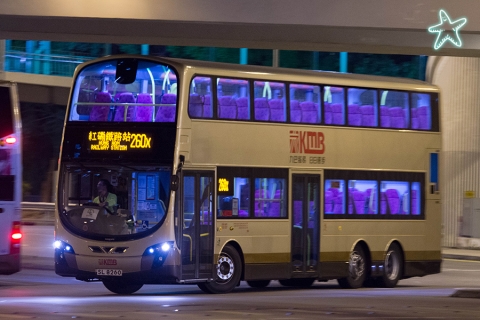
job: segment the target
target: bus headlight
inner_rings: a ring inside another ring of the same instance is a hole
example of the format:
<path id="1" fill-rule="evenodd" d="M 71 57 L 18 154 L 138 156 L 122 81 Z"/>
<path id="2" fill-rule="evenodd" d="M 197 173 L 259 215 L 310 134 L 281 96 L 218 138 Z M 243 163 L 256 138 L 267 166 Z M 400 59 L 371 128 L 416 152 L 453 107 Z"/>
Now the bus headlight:
<path id="1" fill-rule="evenodd" d="M 161 250 L 164 252 L 168 252 L 171 248 L 171 247 L 170 243 L 167 242 L 161 245 Z"/>
<path id="2" fill-rule="evenodd" d="M 142 259 L 142 269 L 148 265 L 148 268 L 159 268 L 164 262 L 169 253 L 173 247 L 173 241 L 169 241 L 167 242 L 160 243 L 149 247 L 144 251 Z"/>
<path id="3" fill-rule="evenodd" d="M 73 247 L 71 245 L 59 240 L 57 240 L 53 243 L 53 247 L 54 247 L 56 252 L 58 251 L 62 253 L 64 252 L 67 253 L 75 254 Z"/>

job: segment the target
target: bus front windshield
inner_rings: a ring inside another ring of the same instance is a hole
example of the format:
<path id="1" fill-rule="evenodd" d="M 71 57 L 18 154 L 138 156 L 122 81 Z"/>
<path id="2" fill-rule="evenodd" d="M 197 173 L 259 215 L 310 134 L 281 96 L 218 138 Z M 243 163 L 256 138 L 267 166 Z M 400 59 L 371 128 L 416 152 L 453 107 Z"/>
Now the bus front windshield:
<path id="1" fill-rule="evenodd" d="M 72 93 L 70 112 L 68 117 L 68 121 L 99 122 L 113 122 L 120 123 L 137 122 L 164 123 L 175 122 L 176 118 L 177 92 L 177 76 L 174 70 L 166 65 L 136 58 L 118 58 L 103 61 L 84 67 L 76 76 Z"/>
<path id="2" fill-rule="evenodd" d="M 129 238 L 145 236 L 157 229 L 164 221 L 169 203 L 171 168 L 139 166 L 135 167 L 118 165 L 112 166 L 64 164 L 59 182 L 63 187 L 64 192 L 59 198 L 59 207 L 64 225 L 73 232 L 87 238 L 110 237 L 115 237 Z"/>

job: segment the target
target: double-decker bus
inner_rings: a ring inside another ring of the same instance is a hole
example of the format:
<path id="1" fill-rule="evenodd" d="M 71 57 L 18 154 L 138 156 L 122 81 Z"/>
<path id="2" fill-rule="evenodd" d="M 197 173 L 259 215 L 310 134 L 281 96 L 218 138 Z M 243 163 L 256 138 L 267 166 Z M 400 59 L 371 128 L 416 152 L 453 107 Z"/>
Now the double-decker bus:
<path id="1" fill-rule="evenodd" d="M 207 293 L 229 293 L 242 281 L 253 287 L 266 287 L 274 279 L 286 286 L 308 286 L 317 281 L 337 279 L 341 287 L 358 288 L 366 284 L 393 288 L 400 279 L 438 273 L 441 265 L 441 215 L 438 182 L 438 157 L 441 146 L 438 87 L 420 81 L 382 77 L 250 66 L 139 56 L 120 55 L 102 58 L 80 65 L 76 70 L 67 111 L 60 157 L 55 233 L 55 270 L 57 274 L 85 281 L 102 281 L 106 288 L 115 293 L 127 294 L 135 292 L 145 284 L 194 284 Z"/>
<path id="2" fill-rule="evenodd" d="M 20 229 L 21 223 L 22 172 L 21 143 L 21 121 L 19 103 L 16 83 L 1 81 L 0 84 L 0 217 L 1 221 L 0 226 L 0 274 L 11 274 L 20 271 L 20 250 L 22 234 Z"/>

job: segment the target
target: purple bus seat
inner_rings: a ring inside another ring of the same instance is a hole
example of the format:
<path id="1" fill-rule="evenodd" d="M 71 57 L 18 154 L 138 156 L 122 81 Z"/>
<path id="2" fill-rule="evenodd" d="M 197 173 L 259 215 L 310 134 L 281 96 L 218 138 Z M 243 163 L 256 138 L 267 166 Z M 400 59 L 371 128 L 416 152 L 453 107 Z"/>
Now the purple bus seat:
<path id="1" fill-rule="evenodd" d="M 94 105 L 91 110 L 90 113 L 90 121 L 107 121 L 110 109 L 110 105 Z M 111 103 L 112 101 L 112 97 L 110 93 L 106 92 L 97 92 L 95 96 L 95 102 L 100 103 Z"/>
<path id="2" fill-rule="evenodd" d="M 406 128 L 405 119 L 405 115 L 404 111 L 402 107 L 391 107 L 389 110 L 390 119 L 390 123 L 392 128 Z"/>
<path id="3" fill-rule="evenodd" d="M 265 206 L 266 190 L 262 189 L 259 189 L 255 191 L 255 217 L 261 217 L 265 216 Z"/>
<path id="4" fill-rule="evenodd" d="M 350 104 L 352 105 L 348 105 L 348 124 L 351 126 L 361 126 L 362 122 L 362 119 L 359 107 L 359 105 L 355 104 Z"/>
<path id="5" fill-rule="evenodd" d="M 116 109 L 115 114 L 114 121 L 121 122 L 129 122 L 133 120 L 135 111 L 135 107 L 132 105 L 124 106 L 126 105 L 116 105 Z M 117 93 L 115 96 L 115 102 L 125 104 L 123 103 L 135 104 L 135 98 L 131 92 L 124 92 L 122 93 Z"/>
<path id="6" fill-rule="evenodd" d="M 353 214 L 354 212 L 354 199 L 353 194 L 355 191 L 359 191 L 355 188 L 349 188 L 348 191 L 349 198 L 348 199 L 348 212 L 349 214 Z"/>
<path id="7" fill-rule="evenodd" d="M 204 103 L 203 114 L 203 118 L 212 118 L 213 116 L 212 108 L 211 103 L 211 96 L 212 95 L 208 94 L 204 96 Z"/>
<path id="8" fill-rule="evenodd" d="M 302 222 L 303 202 L 298 200 L 297 200 L 295 201 L 294 202 L 293 223 L 294 226 L 302 226 Z"/>
<path id="9" fill-rule="evenodd" d="M 250 119 L 249 110 L 249 101 L 248 97 L 241 97 L 236 100 L 237 108 L 237 119 L 242 120 L 248 120 Z"/>
<path id="10" fill-rule="evenodd" d="M 203 97 L 195 93 L 191 94 L 190 95 L 188 109 L 189 113 L 192 117 L 199 118 L 203 117 L 203 108 L 204 104 Z"/>
<path id="11" fill-rule="evenodd" d="M 325 191 L 324 200 L 324 209 L 326 214 L 331 213 L 333 213 L 334 201 L 334 199 L 333 192 L 329 191 Z"/>
<path id="12" fill-rule="evenodd" d="M 276 190 L 276 192 L 274 196 L 274 200 L 270 202 L 270 206 L 268 212 L 268 216 L 271 217 L 280 217 L 281 205 L 280 198 L 281 200 L 281 190 Z"/>
<path id="13" fill-rule="evenodd" d="M 333 122 L 333 113 L 331 104 L 330 104 L 326 102 L 324 104 L 325 113 L 324 117 L 325 121 L 325 124 L 332 124 Z"/>
<path id="14" fill-rule="evenodd" d="M 380 192 L 380 213 L 382 214 L 386 214 L 387 210 L 387 200 L 385 192 Z"/>
<path id="15" fill-rule="evenodd" d="M 431 129 L 430 120 L 430 107 L 428 106 L 422 106 L 420 107 L 419 107 L 417 112 L 418 114 L 419 129 L 424 130 L 429 130 Z"/>
<path id="16" fill-rule="evenodd" d="M 332 109 L 332 123 L 336 125 L 342 125 L 346 122 L 344 122 L 343 105 L 339 103 L 336 103 L 331 105 Z"/>
<path id="17" fill-rule="evenodd" d="M 353 194 L 353 199 L 355 212 L 353 213 L 359 214 L 363 214 L 367 213 L 365 209 L 366 196 L 365 192 L 359 191 L 354 191 Z"/>
<path id="18" fill-rule="evenodd" d="M 248 211 L 244 210 L 241 210 L 240 208 L 239 213 L 239 217 L 247 217 L 249 216 Z"/>
<path id="19" fill-rule="evenodd" d="M 154 107 L 152 106 L 136 106 L 135 109 L 135 121 L 133 122 L 153 122 L 153 111 Z M 136 103 L 141 104 L 152 104 L 152 98 L 150 94 L 146 93 L 140 93 L 137 95 L 137 99 Z"/>
<path id="20" fill-rule="evenodd" d="M 95 91 L 94 93 L 95 88 L 94 87 L 91 91 L 85 88 L 80 90 L 78 97 L 78 103 L 87 103 L 94 102 L 95 100 Z M 90 108 L 92 108 L 88 105 L 77 105 L 77 106 L 76 110 L 80 117 L 80 120 L 88 120 L 90 112 Z"/>
<path id="21" fill-rule="evenodd" d="M 391 124 L 389 111 L 389 107 L 385 106 L 381 106 L 380 109 L 380 126 L 383 128 L 390 128 Z"/>
<path id="22" fill-rule="evenodd" d="M 176 105 L 176 103 L 177 95 L 172 93 L 168 93 L 163 95 L 162 95 L 160 103 L 163 104 L 167 104 Z"/>
<path id="23" fill-rule="evenodd" d="M 386 195 L 387 200 L 388 210 L 390 214 L 399 214 L 400 212 L 400 200 L 398 192 L 396 189 L 387 189 L 385 193 Z"/>
<path id="24" fill-rule="evenodd" d="M 270 121 L 275 122 L 284 122 L 286 121 L 285 108 L 285 104 L 283 99 L 272 99 L 268 101 L 268 102 L 270 109 Z"/>
<path id="25" fill-rule="evenodd" d="M 218 118 L 223 119 L 236 119 L 237 116 L 236 99 L 231 96 L 220 96 L 222 97 L 218 97 Z"/>
<path id="26" fill-rule="evenodd" d="M 319 112 L 318 105 L 312 102 L 308 101 L 303 101 L 300 105 L 302 112 L 302 122 L 305 123 L 319 123 Z"/>
<path id="27" fill-rule="evenodd" d="M 361 120 L 362 126 L 369 127 L 376 127 L 376 123 L 375 110 L 373 106 L 371 105 L 362 105 L 361 107 L 360 105 Z"/>
<path id="28" fill-rule="evenodd" d="M 412 108 L 411 111 L 411 128 L 414 129 L 418 129 L 419 127 L 418 117 L 417 115 L 418 109 L 416 108 Z"/>
<path id="29" fill-rule="evenodd" d="M 266 98 L 256 98 L 254 101 L 255 116 L 255 120 L 268 121 L 270 116 L 268 103 Z"/>
<path id="30" fill-rule="evenodd" d="M 411 211 L 412 215 L 417 215 L 419 214 L 417 206 L 417 202 L 418 200 L 417 196 L 417 192 L 416 190 L 412 190 L 411 193 Z"/>
<path id="31" fill-rule="evenodd" d="M 326 190 L 332 192 L 334 198 L 335 198 L 339 195 L 340 191 L 336 188 L 329 188 Z"/>
<path id="32" fill-rule="evenodd" d="M 333 212 L 336 214 L 344 214 L 345 212 L 343 205 L 343 193 L 339 192 L 337 196 L 334 199 L 334 208 Z"/>
<path id="33" fill-rule="evenodd" d="M 299 100 L 290 100 L 290 119 L 292 123 L 297 123 L 301 122 L 302 119 L 302 115 L 300 105 L 298 101 Z"/>
<path id="34" fill-rule="evenodd" d="M 158 110 L 156 115 L 155 122 L 175 122 L 176 110 L 176 94 L 164 94 L 161 99 L 160 102 L 161 106 L 159 106 Z"/>

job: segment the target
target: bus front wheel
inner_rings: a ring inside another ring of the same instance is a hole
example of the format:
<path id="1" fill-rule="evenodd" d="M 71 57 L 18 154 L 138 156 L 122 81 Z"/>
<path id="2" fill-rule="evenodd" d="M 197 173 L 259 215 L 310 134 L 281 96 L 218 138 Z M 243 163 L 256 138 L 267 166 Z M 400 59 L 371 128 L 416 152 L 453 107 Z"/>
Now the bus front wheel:
<path id="1" fill-rule="evenodd" d="M 242 265 L 240 256 L 236 249 L 229 245 L 226 245 L 220 254 L 216 265 L 215 280 L 210 282 L 200 283 L 197 285 L 201 290 L 207 293 L 227 293 L 232 291 L 236 287 L 240 280 L 242 272 Z"/>
<path id="2" fill-rule="evenodd" d="M 131 294 L 139 290 L 143 287 L 143 284 L 132 283 L 124 281 L 114 280 L 103 280 L 102 282 L 107 289 L 113 293 L 126 295 Z"/>
<path id="3" fill-rule="evenodd" d="M 398 282 L 401 278 L 403 273 L 403 259 L 402 255 L 401 250 L 398 244 L 394 243 L 388 248 L 385 258 L 384 272 L 383 276 L 378 278 L 378 282 L 381 287 L 391 288 L 395 287 Z"/>
<path id="4" fill-rule="evenodd" d="M 364 282 L 366 278 L 367 266 L 367 261 L 365 253 L 361 245 L 357 244 L 354 249 L 350 254 L 348 270 L 349 268 L 348 276 L 337 280 L 339 284 L 342 288 L 356 289 L 362 287 Z"/>

